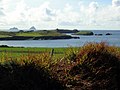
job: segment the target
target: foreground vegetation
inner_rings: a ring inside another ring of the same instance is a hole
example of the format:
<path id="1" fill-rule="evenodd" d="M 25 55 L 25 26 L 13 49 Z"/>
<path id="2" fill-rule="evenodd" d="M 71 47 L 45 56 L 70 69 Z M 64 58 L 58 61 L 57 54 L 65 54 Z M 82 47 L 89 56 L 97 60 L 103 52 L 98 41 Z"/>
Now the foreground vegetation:
<path id="1" fill-rule="evenodd" d="M 54 90 L 119 90 L 120 88 L 120 53 L 119 48 L 114 47 L 110 46 L 103 42 L 99 43 L 91 43 L 87 44 L 80 48 L 74 48 L 54 49 L 59 52 L 59 51 L 63 53 L 62 54 L 58 54 L 59 58 L 54 58 L 54 54 L 51 53 L 51 49 L 47 48 L 49 50 L 41 53 L 34 53 L 30 52 L 25 54 L 24 53 L 18 57 L 8 57 L 7 53 L 5 53 L 1 56 L 0 63 L 0 86 L 1 90 L 9 89 L 26 90 Z M 8 47 L 7 49 L 6 47 L 6 51 L 9 51 Z M 24 50 L 28 50 L 25 47 Z M 17 47 L 16 49 L 18 51 L 19 51 Z M 23 49 L 22 47 L 21 50 Z"/>

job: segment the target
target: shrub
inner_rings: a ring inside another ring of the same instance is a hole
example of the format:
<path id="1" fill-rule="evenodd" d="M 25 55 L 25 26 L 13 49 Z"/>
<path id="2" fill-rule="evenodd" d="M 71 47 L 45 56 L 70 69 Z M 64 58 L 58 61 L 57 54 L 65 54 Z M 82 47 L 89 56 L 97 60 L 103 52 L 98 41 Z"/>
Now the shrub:
<path id="1" fill-rule="evenodd" d="M 85 89 L 99 90 L 97 89 L 104 90 L 119 90 L 120 88 L 120 58 L 120 54 L 116 48 L 108 45 L 106 43 L 102 42 L 100 43 L 92 43 L 86 44 L 86 45 L 82 47 L 80 51 L 76 57 L 76 65 L 73 66 L 70 71 L 69 74 L 75 78 L 76 85 L 78 83 L 79 83 L 78 86 L 82 85 L 81 86 L 81 88 L 87 90 Z"/>
<path id="2" fill-rule="evenodd" d="M 63 85 L 56 80 L 57 79 L 52 78 L 52 76 L 51 76 L 49 71 L 43 67 L 37 65 L 33 62 L 24 62 L 24 64 L 21 64 L 14 61 L 10 61 L 8 62 L 4 62 L 4 64 L 0 64 L 0 89 L 3 90 L 64 90 L 64 89 Z"/>

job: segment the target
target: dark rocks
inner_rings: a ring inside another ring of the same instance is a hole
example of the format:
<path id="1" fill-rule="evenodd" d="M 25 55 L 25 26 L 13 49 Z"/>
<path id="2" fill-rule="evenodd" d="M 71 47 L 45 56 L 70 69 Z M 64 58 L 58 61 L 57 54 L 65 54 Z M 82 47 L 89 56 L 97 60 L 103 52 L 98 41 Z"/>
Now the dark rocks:
<path id="1" fill-rule="evenodd" d="M 104 34 L 95 34 L 95 36 L 102 36 Z M 111 33 L 107 33 L 104 35 L 113 35 Z"/>
<path id="2" fill-rule="evenodd" d="M 113 35 L 110 33 L 106 33 L 106 35 Z"/>
<path id="3" fill-rule="evenodd" d="M 95 36 L 102 36 L 104 34 L 95 34 Z"/>
<path id="4" fill-rule="evenodd" d="M 63 39 L 73 39 L 71 38 L 75 39 L 79 39 L 79 37 L 74 37 L 67 35 L 63 35 L 61 36 L 41 36 L 35 37 L 31 36 L 27 37 L 29 36 L 20 36 L 6 37 L 0 38 L 0 40 L 50 40 Z"/>

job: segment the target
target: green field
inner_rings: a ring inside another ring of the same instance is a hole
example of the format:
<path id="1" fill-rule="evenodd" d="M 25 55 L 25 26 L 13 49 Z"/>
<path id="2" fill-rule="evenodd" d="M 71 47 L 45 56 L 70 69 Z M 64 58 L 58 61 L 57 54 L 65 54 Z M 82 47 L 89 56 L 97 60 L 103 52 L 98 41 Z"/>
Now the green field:
<path id="1" fill-rule="evenodd" d="M 17 55 L 17 57 L 22 55 L 25 54 L 31 53 L 32 54 L 47 53 L 51 53 L 52 49 L 54 49 L 54 51 L 53 55 L 56 57 L 62 57 L 66 55 L 64 54 L 66 54 L 71 50 L 76 51 L 80 50 L 80 47 L 75 47 L 61 48 L 36 48 L 38 47 L 33 48 L 27 47 L 28 48 L 20 47 L 0 47 L 0 57 L 1 55 L 1 54 L 6 53 L 4 54 L 8 54 L 8 56 L 12 57 L 16 57 Z M 119 46 L 117 49 L 120 51 L 120 50 Z"/>
<path id="2" fill-rule="evenodd" d="M 0 56 L 4 57 L 8 56 L 6 57 L 16 57 L 14 58 L 18 57 L 17 58 L 22 56 L 20 55 L 33 54 L 48 53 L 51 53 L 52 49 L 54 49 L 53 56 L 55 58 L 60 58 L 65 57 L 65 56 L 71 48 L 70 47 L 68 48 L 29 48 L 15 47 L 3 47 L 5 48 L 1 47 L 0 50 Z M 74 48 L 76 47 L 72 48 L 74 50 L 78 50 L 78 48 Z"/>

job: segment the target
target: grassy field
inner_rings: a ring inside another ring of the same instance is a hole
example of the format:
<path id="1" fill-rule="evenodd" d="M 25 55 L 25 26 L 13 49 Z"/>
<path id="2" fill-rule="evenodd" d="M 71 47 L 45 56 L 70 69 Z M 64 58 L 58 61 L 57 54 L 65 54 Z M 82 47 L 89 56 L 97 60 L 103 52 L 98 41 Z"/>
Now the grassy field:
<path id="1" fill-rule="evenodd" d="M 20 57 L 21 55 L 30 54 L 28 53 L 35 54 L 44 53 L 48 52 L 46 53 L 51 53 L 52 49 L 54 49 L 54 53 L 53 54 L 55 58 L 61 58 L 65 56 L 67 54 L 71 53 L 72 51 L 76 51 L 80 50 L 80 47 L 75 47 L 61 48 L 36 48 L 38 47 L 33 48 L 27 47 L 28 48 L 20 47 L 0 47 L 0 57 L 4 52 L 5 54 L 3 55 L 7 55 L 11 57 Z M 119 52 L 120 50 L 119 46 L 118 48 L 117 48 Z"/>
<path id="2" fill-rule="evenodd" d="M 18 57 L 16 58 L 23 56 L 21 55 L 33 54 L 48 53 L 52 53 L 50 52 L 54 49 L 53 56 L 55 58 L 61 58 L 65 56 L 71 48 L 72 51 L 72 49 L 76 50 L 79 48 L 74 48 L 76 47 L 72 48 L 68 47 L 70 48 L 29 48 L 13 47 L 3 47 L 5 48 L 1 47 L 0 50 L 0 56 L 4 57 L 8 56 L 6 57 L 16 57 L 14 58 Z"/>

